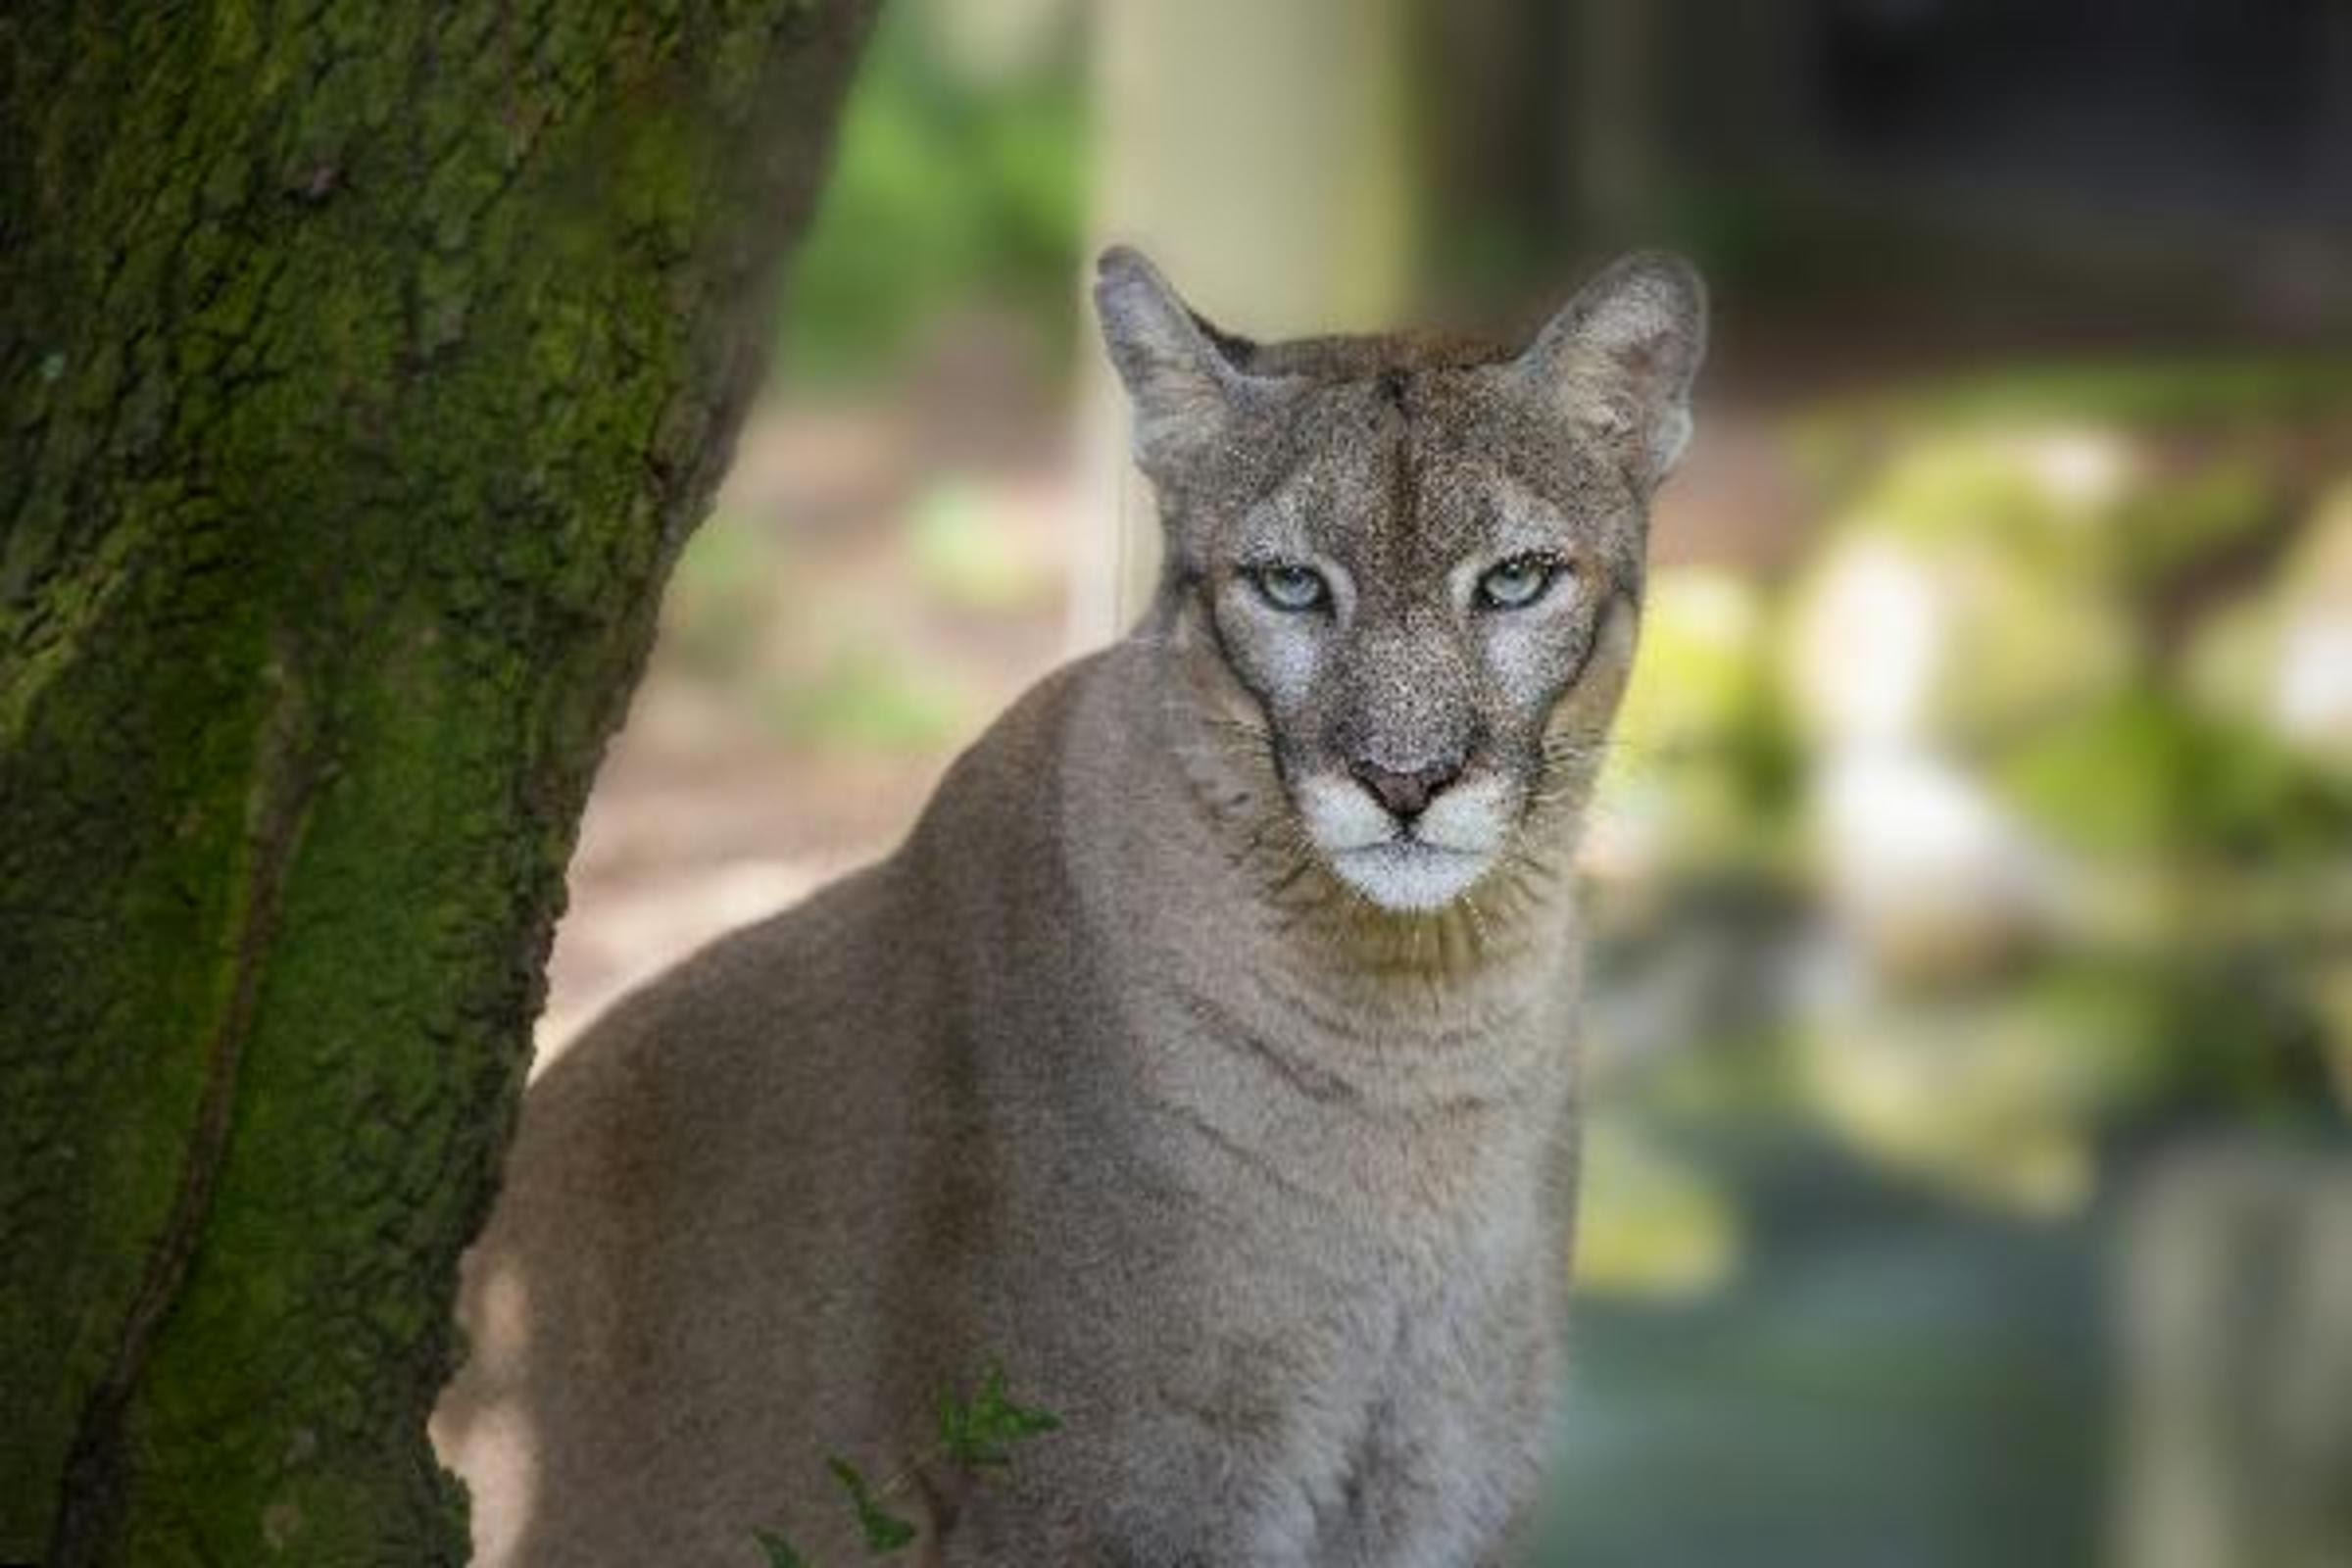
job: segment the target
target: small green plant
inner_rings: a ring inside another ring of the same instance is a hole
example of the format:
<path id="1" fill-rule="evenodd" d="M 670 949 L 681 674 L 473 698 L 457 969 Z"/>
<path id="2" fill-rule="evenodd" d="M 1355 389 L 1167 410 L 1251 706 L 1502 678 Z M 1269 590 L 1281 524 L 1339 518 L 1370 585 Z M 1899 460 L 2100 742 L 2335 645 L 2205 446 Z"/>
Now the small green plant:
<path id="1" fill-rule="evenodd" d="M 858 1466 L 839 1454 L 826 1454 L 825 1465 L 843 1492 L 870 1554 L 880 1557 L 900 1551 L 919 1539 L 918 1525 L 890 1511 L 887 1502 L 906 1490 L 923 1463 L 937 1461 L 971 1474 L 1011 1465 L 1012 1444 L 1060 1429 L 1060 1419 L 1049 1411 L 1017 1404 L 1006 1395 L 1002 1367 L 991 1367 L 970 1397 L 961 1397 L 952 1389 L 941 1390 L 932 1447 L 878 1484 L 869 1482 Z M 815 1568 L 779 1530 L 756 1526 L 751 1533 L 765 1553 L 768 1568 Z"/>
<path id="2" fill-rule="evenodd" d="M 836 1455 L 827 1457 L 827 1466 L 848 1495 L 867 1545 L 878 1554 L 894 1552 L 910 1544 L 917 1536 L 917 1529 L 912 1523 L 886 1510 L 858 1468 L 846 1459 Z M 895 1486 L 898 1478 L 885 1486 Z"/>

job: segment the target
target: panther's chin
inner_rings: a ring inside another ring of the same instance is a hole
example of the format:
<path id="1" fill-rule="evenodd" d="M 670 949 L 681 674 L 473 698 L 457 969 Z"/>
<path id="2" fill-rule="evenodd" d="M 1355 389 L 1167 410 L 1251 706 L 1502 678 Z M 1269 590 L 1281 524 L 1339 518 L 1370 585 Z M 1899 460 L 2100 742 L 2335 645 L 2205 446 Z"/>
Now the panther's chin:
<path id="1" fill-rule="evenodd" d="M 1444 848 L 1417 839 L 1398 837 L 1378 844 L 1337 852 L 1330 856 L 1331 868 L 1342 881 L 1381 908 L 1396 912 L 1432 912 L 1446 906 L 1471 889 L 1489 869 L 1493 856 Z"/>

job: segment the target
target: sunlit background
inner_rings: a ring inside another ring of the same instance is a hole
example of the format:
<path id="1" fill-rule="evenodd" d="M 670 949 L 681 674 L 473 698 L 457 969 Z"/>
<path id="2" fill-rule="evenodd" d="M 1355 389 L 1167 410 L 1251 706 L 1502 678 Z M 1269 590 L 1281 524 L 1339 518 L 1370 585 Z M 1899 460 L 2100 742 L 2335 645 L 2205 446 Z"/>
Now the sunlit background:
<path id="1" fill-rule="evenodd" d="M 1718 327 L 1693 460 L 1661 501 L 1642 661 L 1588 848 L 1592 1097 L 1573 1362 L 1545 1563 L 2340 1568 L 2352 1563 L 2352 8 L 2330 0 L 892 0 L 850 110 L 829 195 L 776 316 L 776 381 L 668 595 L 664 640 L 588 814 L 553 972 L 551 1050 L 625 984 L 894 844 L 949 759 L 1037 674 L 1117 633 L 1151 581 L 1152 523 L 1083 309 L 1084 263 L 1105 238 L 1141 240 L 1209 315 L 1260 337 L 1440 318 L 1522 322 L 1625 243 L 1684 247 L 1714 281 Z"/>

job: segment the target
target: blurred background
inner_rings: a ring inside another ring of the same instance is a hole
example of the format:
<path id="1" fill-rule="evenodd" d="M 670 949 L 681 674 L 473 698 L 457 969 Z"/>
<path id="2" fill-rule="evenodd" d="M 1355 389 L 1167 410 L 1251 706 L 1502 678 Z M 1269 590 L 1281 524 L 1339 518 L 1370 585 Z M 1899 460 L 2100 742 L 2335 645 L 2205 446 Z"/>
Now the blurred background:
<path id="1" fill-rule="evenodd" d="M 1047 667 L 1116 635 L 1149 592 L 1154 528 L 1082 302 L 1087 260 L 1105 238 L 1141 241 L 1211 317 L 1258 337 L 1426 320 L 1530 321 L 1624 244 L 1681 246 L 1714 280 L 1718 327 L 1693 458 L 1661 498 L 1642 657 L 1587 848 L 1593 1125 L 1548 1563 L 2299 1568 L 2352 1565 L 2352 7 L 2335 0 L 891 0 L 850 109 L 825 208 L 775 314 L 776 378 L 668 594 L 664 636 L 583 828 L 542 1040 L 550 1053 L 620 988 L 895 843 L 952 755 Z"/>

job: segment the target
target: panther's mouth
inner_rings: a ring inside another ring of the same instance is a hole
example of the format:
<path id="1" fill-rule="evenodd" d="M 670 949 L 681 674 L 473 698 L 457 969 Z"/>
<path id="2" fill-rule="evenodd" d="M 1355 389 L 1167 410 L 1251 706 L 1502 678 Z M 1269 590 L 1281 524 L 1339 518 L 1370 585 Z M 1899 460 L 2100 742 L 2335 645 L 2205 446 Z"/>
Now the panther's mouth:
<path id="1" fill-rule="evenodd" d="M 1428 912 L 1445 906 L 1468 891 L 1484 875 L 1494 858 L 1488 853 L 1453 849 L 1426 841 L 1405 828 L 1382 842 L 1337 852 L 1329 858 L 1339 878 L 1379 906 L 1396 911 Z"/>
<path id="2" fill-rule="evenodd" d="M 1490 775 L 1466 781 L 1440 794 L 1422 809 L 1409 814 L 1393 813 L 1356 782 L 1332 772 L 1308 776 L 1295 797 L 1301 824 L 1327 866 L 1339 880 L 1377 906 L 1394 911 L 1427 912 L 1451 904 L 1480 880 L 1500 857 L 1507 834 L 1508 788 Z"/>

